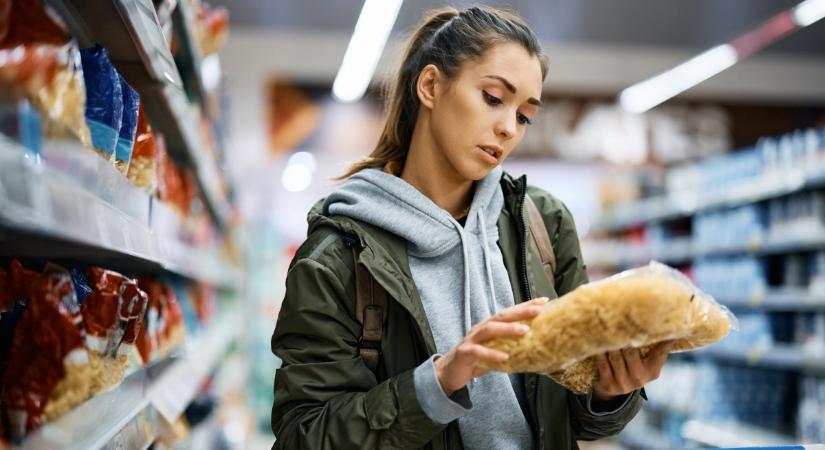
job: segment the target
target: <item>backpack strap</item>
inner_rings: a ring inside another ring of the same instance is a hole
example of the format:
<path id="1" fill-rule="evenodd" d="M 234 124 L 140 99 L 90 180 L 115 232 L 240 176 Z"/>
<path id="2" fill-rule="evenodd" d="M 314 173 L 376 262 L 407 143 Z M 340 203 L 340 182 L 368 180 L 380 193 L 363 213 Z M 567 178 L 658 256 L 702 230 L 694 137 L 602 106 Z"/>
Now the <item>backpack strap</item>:
<path id="1" fill-rule="evenodd" d="M 537 249 L 541 259 L 543 268 L 551 284 L 555 285 L 555 280 L 556 260 L 552 242 L 548 233 L 542 216 L 539 210 L 529 195 L 525 195 L 525 206 L 527 209 L 529 230 L 532 237 L 531 241 L 535 249 Z"/>
<path id="2" fill-rule="evenodd" d="M 361 336 L 358 341 L 358 348 L 360 356 L 371 371 L 377 373 L 381 352 L 381 342 L 387 307 L 387 292 L 374 278 L 364 266 L 358 263 L 358 257 L 362 249 L 356 242 L 346 241 L 351 250 L 353 259 L 353 264 L 356 280 L 356 319 L 362 326 Z"/>

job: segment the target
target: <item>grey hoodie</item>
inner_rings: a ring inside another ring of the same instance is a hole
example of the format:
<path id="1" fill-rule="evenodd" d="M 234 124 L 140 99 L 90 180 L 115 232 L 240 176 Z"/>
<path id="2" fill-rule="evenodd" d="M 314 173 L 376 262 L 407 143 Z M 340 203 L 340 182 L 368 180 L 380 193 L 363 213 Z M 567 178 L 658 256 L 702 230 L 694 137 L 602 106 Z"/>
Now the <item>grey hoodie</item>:
<path id="1" fill-rule="evenodd" d="M 402 179 L 377 169 L 365 169 L 353 176 L 325 200 L 324 213 L 330 215 L 343 215 L 380 227 L 407 240 L 410 269 L 421 298 L 433 334 L 438 354 L 444 354 L 459 344 L 473 325 L 500 310 L 514 305 L 512 290 L 497 242 L 499 238 L 497 224 L 504 202 L 500 181 L 503 171 L 497 166 L 478 184 L 464 228 L 447 212 Z M 526 449 L 534 447 L 532 432 L 523 412 L 524 395 L 517 376 L 494 372 L 475 379 L 467 388 L 448 398 L 437 381 L 433 365 L 433 357 L 414 370 L 414 377 L 417 396 L 424 410 L 434 422 L 445 423 L 458 419 L 465 449 Z"/>

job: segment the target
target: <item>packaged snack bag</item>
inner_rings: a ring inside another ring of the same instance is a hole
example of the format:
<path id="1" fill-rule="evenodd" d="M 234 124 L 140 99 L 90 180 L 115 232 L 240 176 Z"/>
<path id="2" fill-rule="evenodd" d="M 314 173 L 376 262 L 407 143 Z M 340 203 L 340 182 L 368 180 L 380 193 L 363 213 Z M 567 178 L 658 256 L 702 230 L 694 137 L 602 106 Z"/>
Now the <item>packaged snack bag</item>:
<path id="1" fill-rule="evenodd" d="M 3 400 L 4 412 L 9 425 L 8 433 L 13 441 L 19 440 L 46 420 L 57 417 L 89 397 L 89 359 L 83 344 L 82 325 L 74 289 L 69 272 L 56 266 L 48 266 L 43 275 L 26 269 L 17 261 L 11 264 L 12 295 L 25 301 L 25 308 L 16 325 L 3 377 Z"/>
<path id="2" fill-rule="evenodd" d="M 135 345 L 148 301 L 147 295 L 139 289 L 135 281 L 115 272 L 93 267 L 87 270 L 87 276 L 94 291 L 81 306 L 86 330 L 86 342 L 92 367 L 92 393 L 113 388 L 122 381 L 129 362 L 130 355 L 137 352 Z"/>
<path id="3" fill-rule="evenodd" d="M 501 364 L 485 363 L 485 368 L 511 372 L 532 372 L 546 374 L 576 394 L 588 393 L 599 375 L 594 363 L 594 355 L 630 347 L 639 347 L 644 357 L 651 347 L 664 340 L 676 340 L 673 351 L 684 351 L 706 346 L 721 340 L 737 325 L 736 319 L 730 311 L 695 286 L 681 273 L 663 264 L 653 262 L 648 266 L 623 272 L 607 279 L 587 284 L 545 305 L 539 315 L 527 323 L 531 328 L 522 338 L 496 338 L 483 345 L 508 353 L 511 357 Z"/>
<path id="4" fill-rule="evenodd" d="M 139 95 L 125 80 L 122 75 L 118 75 L 121 88 L 123 108 L 122 113 L 122 119 L 116 146 L 115 155 L 115 165 L 118 170 L 126 176 L 132 156 L 135 136 L 138 121 L 139 105 Z"/>
<path id="5" fill-rule="evenodd" d="M 47 13 L 41 0 L 1 0 L 0 5 L 0 48 L 10 48 L 22 45 L 37 43 L 59 45 L 64 44 L 70 39 L 62 26 L 53 20 L 51 16 Z"/>
<path id="6" fill-rule="evenodd" d="M 136 132 L 131 161 L 128 171 L 128 178 L 137 186 L 142 189 L 150 195 L 156 195 L 158 188 L 158 160 L 156 152 L 156 140 L 146 118 L 143 106 L 139 104 L 139 111 Z"/>
<path id="7" fill-rule="evenodd" d="M 119 132 L 121 127 L 123 111 L 123 97 L 119 77 L 108 57 L 106 49 L 98 45 L 94 47 L 80 49 L 81 60 L 86 91 L 85 117 L 91 136 L 92 145 L 101 156 L 110 161 L 114 161 L 114 155 Z"/>
<path id="8" fill-rule="evenodd" d="M 183 311 L 174 290 L 170 284 L 164 283 L 162 287 L 163 294 L 162 298 L 165 314 L 164 325 L 159 338 L 159 353 L 163 356 L 167 355 L 176 348 L 181 345 L 184 339 L 186 332 L 184 321 Z"/>

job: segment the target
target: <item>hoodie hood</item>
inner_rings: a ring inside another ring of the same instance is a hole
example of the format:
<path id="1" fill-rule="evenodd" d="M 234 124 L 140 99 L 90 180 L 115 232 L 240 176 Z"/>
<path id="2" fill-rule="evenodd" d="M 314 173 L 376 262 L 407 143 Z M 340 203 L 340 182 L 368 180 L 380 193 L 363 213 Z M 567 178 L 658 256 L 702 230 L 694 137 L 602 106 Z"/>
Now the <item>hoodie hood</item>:
<path id="1" fill-rule="evenodd" d="M 462 242 L 460 231 L 478 234 L 487 232 L 491 238 L 498 238 L 497 221 L 504 203 L 500 182 L 503 172 L 502 167 L 497 167 L 478 183 L 467 219 L 463 227 L 446 211 L 401 178 L 378 169 L 364 169 L 353 176 L 325 200 L 323 207 L 323 215 L 343 215 L 381 228 L 405 239 L 408 243 L 408 249 L 411 255 L 423 258 L 442 256 Z"/>

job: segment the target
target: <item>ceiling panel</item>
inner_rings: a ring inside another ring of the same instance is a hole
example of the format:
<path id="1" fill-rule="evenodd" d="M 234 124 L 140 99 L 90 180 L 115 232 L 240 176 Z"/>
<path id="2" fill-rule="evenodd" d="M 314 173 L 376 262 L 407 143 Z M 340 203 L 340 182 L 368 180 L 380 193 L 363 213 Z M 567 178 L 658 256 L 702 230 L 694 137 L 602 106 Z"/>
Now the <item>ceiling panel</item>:
<path id="1" fill-rule="evenodd" d="M 466 1 L 407 0 L 403 5 L 393 33 L 399 34 L 411 31 L 426 10 L 449 4 L 462 8 L 470 5 L 485 4 L 515 10 L 528 20 L 543 41 L 551 43 L 581 42 L 684 47 L 700 49 L 731 40 L 739 34 L 758 25 L 772 15 L 796 4 L 798 0 L 555 0 Z M 209 0 L 229 8 L 233 24 L 274 29 L 293 29 L 339 31 L 351 30 L 357 19 L 362 4 L 362 0 L 302 0 L 298 1 L 242 0 Z M 811 53 L 825 55 L 825 20 L 774 45 L 769 51 Z"/>

